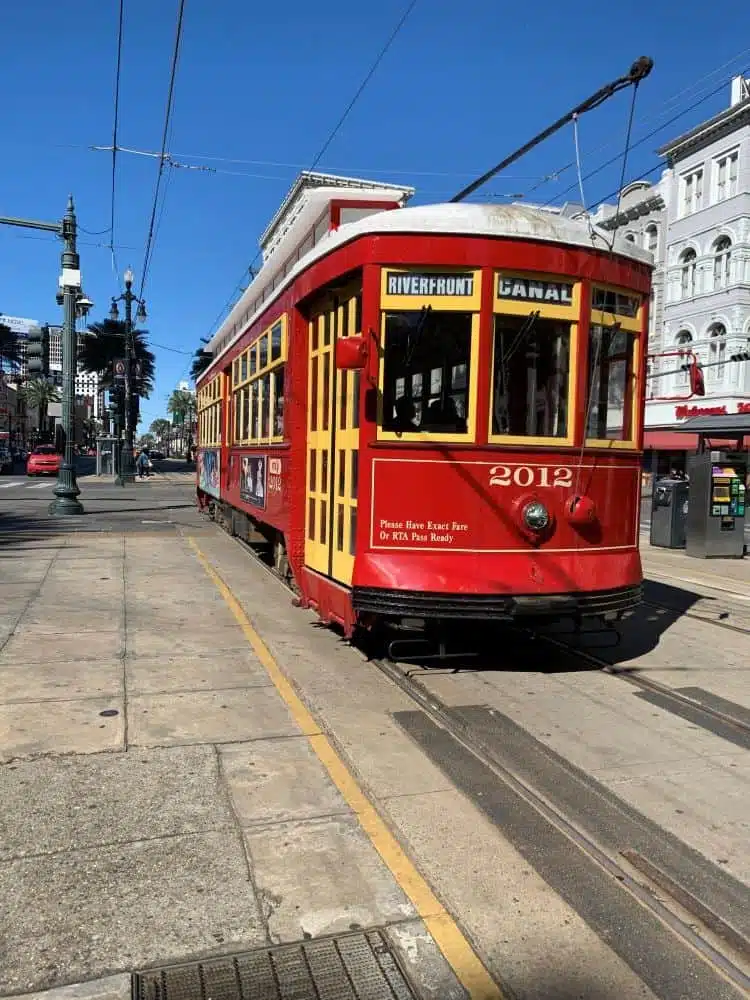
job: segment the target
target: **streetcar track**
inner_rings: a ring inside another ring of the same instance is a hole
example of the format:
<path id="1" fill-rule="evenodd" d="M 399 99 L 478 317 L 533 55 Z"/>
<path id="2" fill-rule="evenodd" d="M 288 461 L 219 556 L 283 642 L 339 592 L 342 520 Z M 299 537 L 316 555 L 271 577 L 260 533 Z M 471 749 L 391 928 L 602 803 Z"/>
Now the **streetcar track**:
<path id="1" fill-rule="evenodd" d="M 665 701 L 728 727 L 750 739 L 750 725 L 745 721 L 688 696 L 631 668 L 617 666 L 604 659 L 552 636 L 540 634 L 538 639 L 575 655 L 600 671 L 625 682 L 642 691 L 657 695 Z"/>
<path id="2" fill-rule="evenodd" d="M 737 633 L 746 635 L 750 634 L 750 627 L 745 627 L 722 621 L 718 621 L 710 616 L 697 613 L 693 611 L 680 609 L 676 607 L 649 600 L 643 600 L 641 604 L 655 609 L 668 612 L 679 618 L 686 617 L 712 625 Z"/>
<path id="3" fill-rule="evenodd" d="M 677 938 L 726 981 L 750 996 L 750 977 L 732 957 L 732 953 L 750 961 L 750 941 L 675 882 L 673 892 L 669 883 L 649 876 L 654 867 L 644 858 L 639 865 L 637 852 L 624 849 L 618 856 L 604 850 L 528 782 L 499 760 L 474 729 L 459 722 L 442 701 L 429 692 L 410 670 L 404 671 L 395 662 L 371 657 L 368 661 L 393 683 L 433 721 L 553 827 L 623 888 L 643 907 L 674 933 Z M 683 695 L 660 683 L 618 668 L 594 655 L 548 636 L 539 637 L 570 654 L 578 656 L 597 668 L 642 690 L 667 698 L 750 736 L 750 726 L 742 721 Z M 250 556 L 291 594 L 296 593 L 267 563 L 251 544 L 234 535 L 240 545 Z M 731 945 L 724 951 L 708 939 L 713 934 Z M 700 934 L 696 926 L 705 927 L 709 937 Z"/>

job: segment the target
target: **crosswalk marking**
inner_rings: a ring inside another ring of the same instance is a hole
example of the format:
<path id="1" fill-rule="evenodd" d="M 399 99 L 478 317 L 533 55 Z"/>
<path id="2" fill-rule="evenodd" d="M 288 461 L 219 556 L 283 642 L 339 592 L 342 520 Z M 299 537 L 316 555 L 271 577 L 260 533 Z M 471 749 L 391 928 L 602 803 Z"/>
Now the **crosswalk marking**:
<path id="1" fill-rule="evenodd" d="M 10 489 L 16 487 L 28 489 L 44 489 L 49 488 L 55 485 L 55 480 L 50 479 L 46 481 L 35 483 L 29 483 L 21 481 L 0 482 L 0 489 Z"/>

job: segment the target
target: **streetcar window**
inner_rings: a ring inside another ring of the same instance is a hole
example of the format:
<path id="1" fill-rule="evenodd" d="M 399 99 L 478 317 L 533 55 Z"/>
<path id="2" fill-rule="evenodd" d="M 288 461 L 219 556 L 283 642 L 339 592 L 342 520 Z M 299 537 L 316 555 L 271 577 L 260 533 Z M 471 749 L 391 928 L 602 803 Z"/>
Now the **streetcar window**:
<path id="1" fill-rule="evenodd" d="M 271 409 L 270 388 L 270 377 L 268 373 L 259 380 L 261 385 L 261 416 L 260 437 L 264 439 L 270 437 L 270 413 Z"/>
<path id="2" fill-rule="evenodd" d="M 273 436 L 278 437 L 282 437 L 284 433 L 284 381 L 285 377 L 284 368 L 282 364 L 272 375 L 275 390 L 274 395 L 273 420 Z"/>
<path id="3" fill-rule="evenodd" d="M 351 382 L 352 406 L 352 427 L 355 429 L 359 428 L 360 387 L 360 371 L 351 371 L 349 374 Z"/>
<path id="4" fill-rule="evenodd" d="M 417 431 L 441 434 L 467 434 L 468 397 L 472 327 L 472 314 L 466 313 L 423 311 L 387 313 L 385 324 L 383 402 L 383 426 L 385 430 L 400 432 Z"/>
<path id="5" fill-rule="evenodd" d="M 246 427 L 246 436 L 253 440 L 257 440 L 259 435 L 260 397 L 260 384 L 257 380 L 249 386 L 250 392 L 250 407 L 251 421 L 249 434 Z"/>
<path id="6" fill-rule="evenodd" d="M 240 369 L 240 381 L 245 381 L 247 377 L 248 373 L 247 368 L 248 357 L 247 352 L 242 354 L 240 361 L 241 366 Z"/>
<path id="7" fill-rule="evenodd" d="M 568 399 L 570 356 L 570 324 L 541 318 L 536 313 L 525 316 L 496 315 L 495 319 L 493 375 L 492 435 L 563 438 L 568 436 Z"/>
<path id="8" fill-rule="evenodd" d="M 628 440 L 632 437 L 631 390 L 635 337 L 633 333 L 624 330 L 617 324 L 606 326 L 592 324 L 590 328 L 589 347 L 587 414 L 586 437 L 601 440 Z"/>
<path id="9" fill-rule="evenodd" d="M 247 440 L 251 435 L 250 417 L 251 409 L 251 395 L 254 387 L 248 386 L 241 391 L 242 405 L 243 411 L 241 436 L 242 440 Z"/>
<path id="10" fill-rule="evenodd" d="M 265 335 L 259 339 L 259 351 L 258 370 L 265 368 L 268 362 L 268 337 Z"/>
<path id="11" fill-rule="evenodd" d="M 280 321 L 273 328 L 271 332 L 271 355 L 270 359 L 272 362 L 281 358 L 282 352 L 282 325 Z"/>

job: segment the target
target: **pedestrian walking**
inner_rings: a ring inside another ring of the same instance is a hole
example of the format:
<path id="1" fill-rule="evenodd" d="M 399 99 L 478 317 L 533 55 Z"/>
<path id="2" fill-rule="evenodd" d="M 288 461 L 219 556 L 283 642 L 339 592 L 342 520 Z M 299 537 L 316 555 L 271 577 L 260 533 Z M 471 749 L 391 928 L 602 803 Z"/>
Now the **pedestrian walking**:
<path id="1" fill-rule="evenodd" d="M 137 463 L 138 474 L 140 479 L 144 478 L 144 474 L 148 478 L 150 475 L 151 462 L 146 448 L 143 448 L 138 456 Z"/>

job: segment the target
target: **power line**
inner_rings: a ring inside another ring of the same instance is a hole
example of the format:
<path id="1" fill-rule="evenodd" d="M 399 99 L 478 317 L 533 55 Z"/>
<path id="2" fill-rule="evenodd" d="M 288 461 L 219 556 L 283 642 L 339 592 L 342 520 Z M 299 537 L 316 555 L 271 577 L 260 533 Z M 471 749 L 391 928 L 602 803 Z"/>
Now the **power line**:
<path id="1" fill-rule="evenodd" d="M 417 4 L 418 0 L 410 0 L 410 2 L 374 61 L 368 72 L 341 116 L 330 133 L 309 167 L 310 171 L 314 170 L 328 149 L 363 92 Z M 211 325 L 211 330 L 217 324 L 227 311 L 248 272 L 261 255 L 260 251 L 253 260 L 249 268 L 245 269 L 242 277 L 235 287 L 225 305 Z"/>
<path id="2" fill-rule="evenodd" d="M 140 285 L 139 298 L 142 298 L 146 282 L 152 254 L 154 234 L 161 182 L 166 161 L 166 150 L 170 129 L 175 83 L 181 40 L 185 0 L 179 0 L 175 38 L 170 70 L 170 75 L 160 156 L 151 215 L 148 232 Z"/>
<path id="3" fill-rule="evenodd" d="M 690 105 L 672 116 L 632 144 L 631 149 L 636 148 L 640 145 L 704 103 L 719 92 L 731 82 L 734 75 L 723 79 L 719 84 Z M 565 172 L 576 165 L 576 160 L 572 160 L 564 166 L 553 171 L 525 192 L 524 199 L 551 180 L 556 180 Z M 588 151 L 583 155 L 592 156 L 599 152 L 612 146 L 614 140 L 610 140 Z M 594 173 L 611 165 L 620 159 L 619 153 L 600 166 Z M 577 182 L 572 184 L 562 192 L 558 192 L 553 198 L 558 198 L 576 188 Z M 642 124 L 657 119 L 659 115 L 653 115 L 643 120 Z M 675 96 L 664 102 L 664 106 L 675 103 Z M 706 76 L 714 76 L 717 70 Z M 551 201 L 544 203 L 549 206 Z M 725 63 L 720 69 L 725 69 Z M 735 61 L 736 57 L 729 62 Z"/>
<path id="4" fill-rule="evenodd" d="M 112 146 L 111 206 L 110 221 L 110 246 L 113 272 L 116 284 L 118 280 L 117 276 L 118 272 L 114 245 L 115 235 L 116 178 L 118 143 L 119 109 L 120 91 L 122 46 L 123 38 L 124 14 L 124 0 L 120 0 L 119 9 L 117 50 L 115 80 L 114 107 L 114 116 Z"/>
<path id="5" fill-rule="evenodd" d="M 714 89 L 688 107 L 673 116 L 661 125 L 653 129 L 637 141 L 630 145 L 630 151 L 641 145 L 685 115 L 696 109 L 706 101 L 721 91 L 726 85 L 725 79 Z M 603 170 L 617 162 L 620 158 L 619 154 L 598 166 L 583 177 L 584 182 L 595 176 Z M 577 187 L 577 181 L 561 192 L 556 193 L 553 198 L 544 203 L 545 207 L 551 204 L 554 200 L 563 196 Z"/>
<path id="6" fill-rule="evenodd" d="M 313 170 L 319 162 L 333 141 L 338 132 L 374 74 L 419 0 L 410 0 L 409 4 L 383 47 L 379 53 L 369 71 L 360 85 L 349 104 L 331 132 L 313 161 L 309 169 Z"/>

